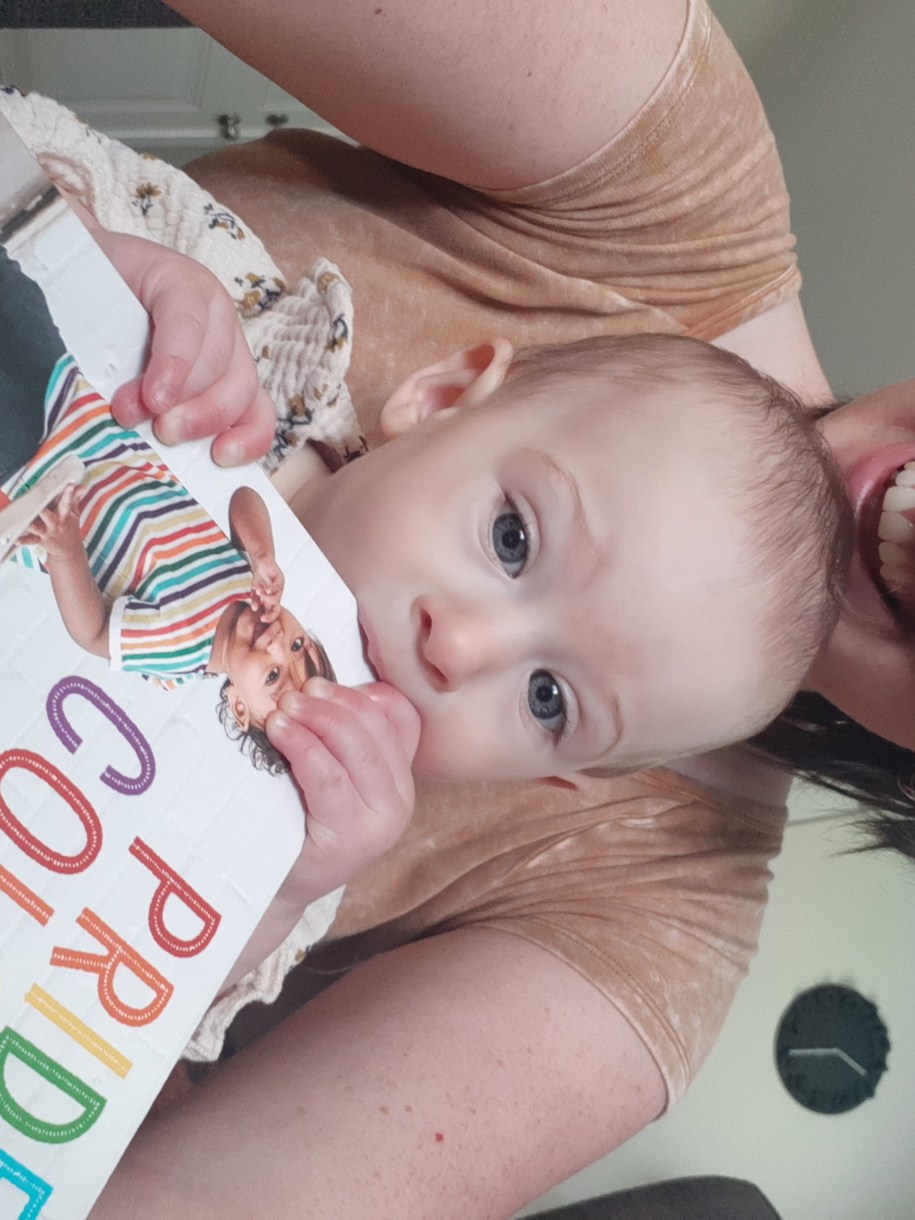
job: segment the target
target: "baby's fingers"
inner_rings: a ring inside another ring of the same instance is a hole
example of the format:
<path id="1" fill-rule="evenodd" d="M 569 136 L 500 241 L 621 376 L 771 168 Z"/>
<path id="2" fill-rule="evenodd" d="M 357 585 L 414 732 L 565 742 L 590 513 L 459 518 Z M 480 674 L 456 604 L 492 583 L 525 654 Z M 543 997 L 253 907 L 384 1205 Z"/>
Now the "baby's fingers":
<path id="1" fill-rule="evenodd" d="M 142 378 L 136 378 L 119 387 L 112 397 L 111 402 L 112 415 L 121 426 L 127 428 L 135 428 L 150 417 L 150 413 L 144 405 L 141 395 Z"/>
<path id="2" fill-rule="evenodd" d="M 352 795 L 367 809 L 398 817 L 398 811 L 411 810 L 414 797 L 411 765 L 418 734 L 418 718 L 411 706 L 395 724 L 378 704 L 361 691 L 335 685 L 322 679 L 312 679 L 301 694 L 291 693 L 281 699 L 279 715 L 268 720 L 267 731 L 272 742 L 288 757 L 311 810 L 323 809 L 325 818 L 333 819 L 336 801 Z M 324 751 L 316 751 L 310 738 L 320 741 Z M 310 737 L 296 735 L 299 728 L 306 729 Z"/>
<path id="3" fill-rule="evenodd" d="M 156 300 L 152 315 L 153 327 L 148 363 L 141 376 L 121 386 L 112 397 L 112 411 L 117 421 L 126 427 L 134 427 L 144 420 L 162 417 L 182 403 L 191 399 L 213 385 L 229 362 L 234 347 L 234 333 L 230 330 L 223 334 L 208 329 L 208 310 L 204 307 L 200 313 L 176 303 L 173 293 L 163 292 Z M 171 426 L 172 435 L 159 434 L 164 443 L 178 443 L 198 434 L 191 432 L 181 435 L 179 422 L 174 421 Z M 231 325 L 237 325 L 236 319 L 230 318 Z"/>
<path id="4" fill-rule="evenodd" d="M 178 444 L 188 440 L 213 436 L 212 455 L 217 464 L 225 466 L 239 465 L 262 456 L 268 449 L 273 437 L 276 421 L 272 400 L 257 383 L 256 372 L 246 347 L 235 363 L 199 395 L 187 399 L 157 418 L 154 427 L 156 436 L 166 444 Z"/>
<path id="5" fill-rule="evenodd" d="M 216 437 L 212 446 L 212 457 L 218 465 L 230 467 L 259 459 L 267 452 L 273 439 L 276 426 L 276 417 L 273 402 L 265 390 L 259 387 L 237 422 Z"/>
<path id="6" fill-rule="evenodd" d="M 419 743 L 421 727 L 420 717 L 412 704 L 401 692 L 389 684 L 382 682 L 375 682 L 360 686 L 356 689 L 363 693 L 381 710 L 392 727 L 397 740 L 412 764 Z"/>
<path id="7" fill-rule="evenodd" d="M 56 502 L 56 512 L 60 518 L 77 514 L 84 498 L 85 488 L 79 485 L 71 483 L 66 486 Z"/>
<path id="8" fill-rule="evenodd" d="M 43 509 L 30 524 L 28 531 L 21 536 L 22 541 L 34 542 L 44 540 L 53 531 L 59 528 L 67 517 L 78 510 L 79 501 L 75 499 L 77 488 L 69 483 L 57 499 Z"/>
<path id="9" fill-rule="evenodd" d="M 419 717 L 412 705 L 396 691 L 393 699 L 372 698 L 366 691 L 337 684 L 321 678 L 313 678 L 306 684 L 305 694 L 318 703 L 314 713 L 324 740 L 348 775 L 356 792 L 367 805 L 371 805 L 381 796 L 397 796 L 412 806 L 414 791 L 411 767 L 419 737 Z"/>
<path id="10" fill-rule="evenodd" d="M 216 381 L 231 359 L 234 343 L 234 331 L 237 321 L 231 311 L 221 324 L 214 326 L 209 306 L 204 303 L 196 306 L 176 302 L 174 292 L 164 293 L 153 311 L 153 332 L 149 361 L 140 381 L 140 394 L 143 405 L 150 415 L 159 416 L 204 391 Z"/>

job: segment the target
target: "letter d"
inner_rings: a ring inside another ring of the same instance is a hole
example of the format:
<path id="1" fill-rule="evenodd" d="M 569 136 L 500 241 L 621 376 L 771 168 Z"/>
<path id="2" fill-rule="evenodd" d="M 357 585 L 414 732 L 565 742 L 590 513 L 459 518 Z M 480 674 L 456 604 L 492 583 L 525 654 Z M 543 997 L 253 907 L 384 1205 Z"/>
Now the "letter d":
<path id="1" fill-rule="evenodd" d="M 43 1143 L 65 1143 L 82 1135 L 95 1123 L 106 1103 L 105 1099 L 7 1025 L 0 1034 L 0 1116 L 20 1133 Z M 5 1068 L 10 1055 L 14 1056 L 22 1063 L 81 1106 L 83 1111 L 77 1118 L 62 1124 L 48 1122 L 33 1115 L 12 1097 L 5 1080 Z"/>

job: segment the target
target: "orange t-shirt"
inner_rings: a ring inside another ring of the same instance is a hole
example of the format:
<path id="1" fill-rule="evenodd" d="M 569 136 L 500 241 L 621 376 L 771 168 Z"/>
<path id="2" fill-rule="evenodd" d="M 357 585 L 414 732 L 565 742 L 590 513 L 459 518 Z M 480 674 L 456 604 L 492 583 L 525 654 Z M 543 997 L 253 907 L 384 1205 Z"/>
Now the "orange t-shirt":
<path id="1" fill-rule="evenodd" d="M 348 887 L 328 939 L 310 949 L 306 966 L 322 971 L 341 971 L 368 957 L 414 939 L 470 924 L 499 928 L 541 945 L 590 980 L 626 1015 L 653 1055 L 666 1082 L 669 1105 L 680 1097 L 711 1048 L 755 951 L 770 878 L 768 863 L 780 850 L 786 812 L 721 798 L 670 771 L 661 769 L 621 778 L 589 781 L 585 794 L 540 783 L 430 786 L 422 790 L 412 823 L 399 843 Z"/>
<path id="2" fill-rule="evenodd" d="M 789 225 L 788 198 L 773 138 L 754 87 L 729 41 L 701 0 L 694 0 L 675 60 L 649 101 L 623 132 L 579 166 L 538 185 L 507 191 L 472 190 L 318 133 L 288 129 L 194 162 L 187 171 L 256 232 L 292 283 L 321 256 L 336 261 L 354 288 L 355 336 L 348 382 L 370 445 L 378 443 L 377 412 L 392 389 L 410 372 L 465 345 L 500 334 L 517 346 L 573 340 L 601 333 L 668 332 L 710 340 L 796 293 L 800 284 Z"/>
<path id="3" fill-rule="evenodd" d="M 712 339 L 796 293 L 799 285 L 782 171 L 758 96 L 735 52 L 702 0 L 693 0 L 676 58 L 649 101 L 623 132 L 580 165 L 541 184 L 510 191 L 472 190 L 314 133 L 284 131 L 204 159 L 188 169 L 192 176 L 251 224 L 291 281 L 321 256 L 337 260 L 354 289 L 355 338 L 349 384 L 370 444 L 378 442 L 377 411 L 399 380 L 423 364 L 490 335 L 504 335 L 516 345 L 573 340 L 591 334 L 659 331 Z M 785 813 L 725 800 L 665 770 L 590 783 L 585 795 L 535 784 L 430 787 L 421 791 L 413 824 L 397 847 L 349 886 L 328 939 L 310 952 L 307 965 L 333 971 L 412 939 L 474 923 L 500 928 L 541 945 L 592 981 L 637 1029 L 663 1072 L 670 1104 L 681 1095 L 712 1045 L 754 951 L 769 878 L 768 863 L 780 848 Z"/>

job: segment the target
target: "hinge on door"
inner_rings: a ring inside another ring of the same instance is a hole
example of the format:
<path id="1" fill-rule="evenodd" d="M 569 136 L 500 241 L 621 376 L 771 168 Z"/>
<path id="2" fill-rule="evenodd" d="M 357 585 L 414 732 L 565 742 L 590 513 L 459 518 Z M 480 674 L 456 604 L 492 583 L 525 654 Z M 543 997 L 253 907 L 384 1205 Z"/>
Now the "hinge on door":
<path id="1" fill-rule="evenodd" d="M 233 141 L 240 138 L 241 115 L 235 113 L 230 114 L 225 113 L 218 116 L 217 120 L 222 137 L 227 140 Z"/>

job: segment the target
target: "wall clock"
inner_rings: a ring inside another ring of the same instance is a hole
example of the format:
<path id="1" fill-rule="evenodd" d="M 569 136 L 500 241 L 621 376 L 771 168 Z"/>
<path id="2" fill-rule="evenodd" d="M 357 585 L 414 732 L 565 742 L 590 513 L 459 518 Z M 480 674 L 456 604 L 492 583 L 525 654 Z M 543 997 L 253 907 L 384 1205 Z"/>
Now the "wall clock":
<path id="1" fill-rule="evenodd" d="M 890 1044 L 886 1028 L 874 1004 L 852 988 L 828 983 L 800 993 L 783 1014 L 775 1038 L 775 1056 L 778 1072 L 789 1093 L 803 1106 L 818 1113 L 833 1114 L 850 1110 L 872 1096 L 884 1071 Z"/>

